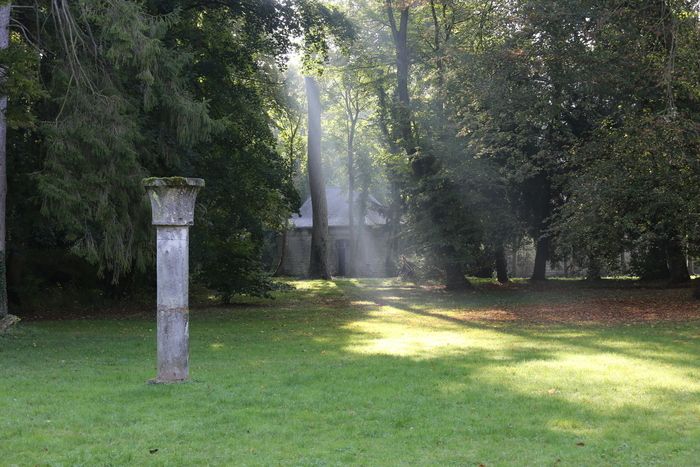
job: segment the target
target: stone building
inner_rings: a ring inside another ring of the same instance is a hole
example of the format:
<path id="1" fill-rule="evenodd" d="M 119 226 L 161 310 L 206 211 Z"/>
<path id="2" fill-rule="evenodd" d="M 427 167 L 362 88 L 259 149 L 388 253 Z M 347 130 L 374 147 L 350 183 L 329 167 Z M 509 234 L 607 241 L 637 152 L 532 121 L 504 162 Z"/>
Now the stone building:
<path id="1" fill-rule="evenodd" d="M 359 231 L 357 251 L 354 255 L 356 259 L 356 270 L 354 275 L 360 277 L 386 277 L 386 263 L 388 232 L 386 217 L 382 213 L 385 207 L 369 194 L 363 228 L 356 225 Z M 329 238 L 329 267 L 333 276 L 349 276 L 350 263 L 349 199 L 347 191 L 337 188 L 326 188 L 328 212 Z M 290 220 L 292 227 L 287 233 L 283 260 L 278 274 L 300 277 L 308 276 L 312 224 L 312 205 L 310 197 L 303 204 L 298 215 L 294 215 Z M 356 205 L 354 213 L 359 212 Z M 357 224 L 357 213 L 354 217 Z M 355 195 L 356 201 L 359 195 Z"/>

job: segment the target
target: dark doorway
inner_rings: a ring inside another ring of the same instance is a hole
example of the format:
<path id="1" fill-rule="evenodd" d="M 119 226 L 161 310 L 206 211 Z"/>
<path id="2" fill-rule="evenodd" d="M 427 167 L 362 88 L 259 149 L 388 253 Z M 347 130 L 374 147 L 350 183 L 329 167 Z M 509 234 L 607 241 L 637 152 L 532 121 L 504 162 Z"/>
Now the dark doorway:
<path id="1" fill-rule="evenodd" d="M 346 265 L 346 255 L 348 244 L 348 240 L 342 239 L 340 240 L 336 240 L 336 249 L 338 262 L 337 269 L 337 276 L 346 276 L 347 272 Z"/>

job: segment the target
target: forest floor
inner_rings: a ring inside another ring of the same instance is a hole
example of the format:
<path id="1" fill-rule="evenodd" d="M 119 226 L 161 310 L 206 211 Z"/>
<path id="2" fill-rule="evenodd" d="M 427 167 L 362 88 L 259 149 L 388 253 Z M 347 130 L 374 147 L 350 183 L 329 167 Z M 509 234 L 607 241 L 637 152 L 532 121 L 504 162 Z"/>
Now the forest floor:
<path id="1" fill-rule="evenodd" d="M 231 306 L 197 306 L 191 313 L 191 382 L 178 385 L 146 385 L 155 372 L 155 327 L 153 313 L 142 311 L 59 320 L 27 318 L 0 340 L 0 465 L 19 465 L 350 465 L 698 465 L 700 446 L 700 305 L 690 299 L 690 290 L 642 288 L 629 281 L 589 284 L 579 281 L 551 281 L 542 285 L 519 283 L 503 286 L 482 282 L 476 291 L 454 294 L 429 286 L 419 286 L 384 280 L 339 280 L 331 282 L 289 281 L 294 290 L 277 293 L 275 299 L 243 299 Z"/>

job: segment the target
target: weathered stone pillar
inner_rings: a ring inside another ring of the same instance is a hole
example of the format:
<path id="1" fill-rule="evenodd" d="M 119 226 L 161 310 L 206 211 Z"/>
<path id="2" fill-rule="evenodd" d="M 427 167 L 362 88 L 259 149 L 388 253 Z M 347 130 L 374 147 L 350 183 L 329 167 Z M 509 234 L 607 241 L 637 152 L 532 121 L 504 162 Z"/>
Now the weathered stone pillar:
<path id="1" fill-rule="evenodd" d="M 157 351 L 158 373 L 153 383 L 175 382 L 187 380 L 189 376 L 188 362 L 189 358 L 189 311 L 188 307 L 189 243 L 189 226 L 193 225 L 195 200 L 198 192 L 204 185 L 204 179 L 178 177 L 148 178 L 143 180 L 151 202 L 153 223 L 156 227 L 157 245 Z"/>

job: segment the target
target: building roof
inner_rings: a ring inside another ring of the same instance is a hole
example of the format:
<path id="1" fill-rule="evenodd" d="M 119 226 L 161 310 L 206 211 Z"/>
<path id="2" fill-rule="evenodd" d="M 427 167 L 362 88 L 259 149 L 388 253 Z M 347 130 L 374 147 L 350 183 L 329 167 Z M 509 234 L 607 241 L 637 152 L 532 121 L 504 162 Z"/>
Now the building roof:
<path id="1" fill-rule="evenodd" d="M 349 201 L 348 192 L 335 187 L 328 187 L 326 190 L 326 195 L 328 211 L 328 223 L 329 227 L 349 226 Z M 364 225 L 373 226 L 385 225 L 387 222 L 386 218 L 382 213 L 384 207 L 371 195 L 369 195 Z M 309 197 L 300 208 L 300 214 L 294 214 L 290 220 L 296 228 L 309 228 L 313 226 L 312 217 L 312 207 L 311 198 Z M 360 196 L 356 193 L 353 198 L 357 204 L 357 201 Z"/>

